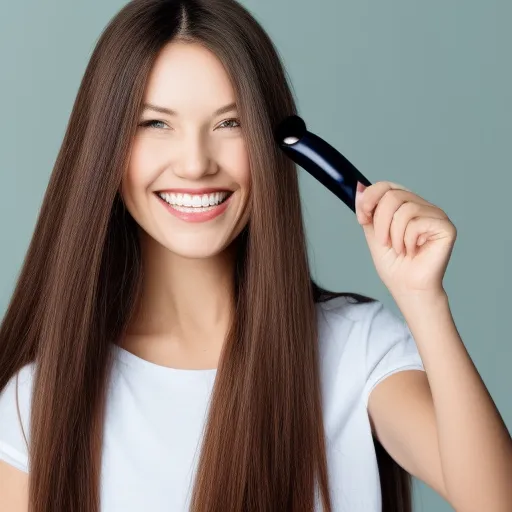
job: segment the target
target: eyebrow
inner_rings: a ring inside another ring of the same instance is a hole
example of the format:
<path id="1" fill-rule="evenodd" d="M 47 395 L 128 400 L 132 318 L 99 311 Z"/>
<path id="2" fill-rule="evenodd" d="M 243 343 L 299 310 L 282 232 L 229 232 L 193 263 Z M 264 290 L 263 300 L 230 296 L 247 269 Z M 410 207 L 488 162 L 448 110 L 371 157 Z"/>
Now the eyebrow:
<path id="1" fill-rule="evenodd" d="M 155 105 L 147 103 L 144 103 L 143 110 L 151 110 L 169 115 L 170 116 L 178 116 L 178 112 L 174 110 L 160 106 Z M 237 106 L 235 102 L 226 105 L 216 110 L 213 114 L 213 116 L 217 116 L 222 114 L 236 110 Z"/>

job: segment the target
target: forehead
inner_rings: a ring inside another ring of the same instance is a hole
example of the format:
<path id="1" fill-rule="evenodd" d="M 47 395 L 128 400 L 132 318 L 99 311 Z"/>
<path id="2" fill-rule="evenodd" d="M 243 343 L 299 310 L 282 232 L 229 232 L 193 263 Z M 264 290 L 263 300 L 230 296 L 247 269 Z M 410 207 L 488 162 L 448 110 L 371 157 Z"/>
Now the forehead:
<path id="1" fill-rule="evenodd" d="M 148 80 L 145 95 L 145 101 L 175 110 L 180 114 L 186 114 L 212 112 L 221 106 L 234 101 L 235 97 L 230 78 L 221 62 L 214 53 L 197 43 L 171 42 L 163 48 L 156 60 Z"/>

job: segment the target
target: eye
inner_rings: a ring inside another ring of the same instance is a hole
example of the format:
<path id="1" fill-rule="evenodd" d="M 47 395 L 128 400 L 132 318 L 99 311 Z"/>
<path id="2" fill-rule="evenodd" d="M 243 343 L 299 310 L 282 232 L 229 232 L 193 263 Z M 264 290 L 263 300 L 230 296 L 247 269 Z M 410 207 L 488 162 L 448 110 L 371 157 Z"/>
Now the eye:
<path id="1" fill-rule="evenodd" d="M 145 128 L 156 128 L 158 129 L 160 127 L 155 126 L 155 123 L 160 123 L 164 125 L 167 124 L 162 121 L 158 120 L 149 120 L 140 123 L 139 126 Z"/>
<path id="2" fill-rule="evenodd" d="M 240 123 L 239 119 L 233 118 L 234 119 L 229 119 L 223 122 L 218 126 L 220 127 L 224 127 L 230 129 L 235 129 L 239 127 L 240 127 Z M 222 126 L 225 125 L 227 124 L 225 123 L 235 123 L 238 125 L 236 126 L 231 125 L 233 124 L 226 126 Z"/>

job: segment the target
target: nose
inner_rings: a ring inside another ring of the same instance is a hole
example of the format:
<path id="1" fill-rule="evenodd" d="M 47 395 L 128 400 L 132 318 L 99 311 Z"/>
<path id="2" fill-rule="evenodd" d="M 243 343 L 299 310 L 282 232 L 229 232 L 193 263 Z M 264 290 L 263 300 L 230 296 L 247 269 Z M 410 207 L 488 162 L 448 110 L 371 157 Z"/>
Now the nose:
<path id="1" fill-rule="evenodd" d="M 216 166 L 208 145 L 200 133 L 186 135 L 180 140 L 178 150 L 173 168 L 175 176 L 190 180 L 196 180 L 216 172 Z"/>

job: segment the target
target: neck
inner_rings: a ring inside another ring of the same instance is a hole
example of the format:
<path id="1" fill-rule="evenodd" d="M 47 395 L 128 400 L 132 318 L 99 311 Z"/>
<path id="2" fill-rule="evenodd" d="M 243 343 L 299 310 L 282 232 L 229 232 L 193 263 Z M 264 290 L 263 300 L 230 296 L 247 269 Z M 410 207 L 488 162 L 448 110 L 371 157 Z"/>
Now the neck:
<path id="1" fill-rule="evenodd" d="M 167 340 L 174 345 L 178 344 L 188 349 L 202 349 L 223 341 L 232 317 L 234 306 L 234 275 L 235 253 L 234 246 L 212 258 L 196 259 L 184 258 L 172 253 L 149 237 L 145 237 L 142 247 L 143 271 L 143 287 L 137 312 L 128 329 L 128 334 L 132 336 L 157 338 L 161 340 Z"/>

